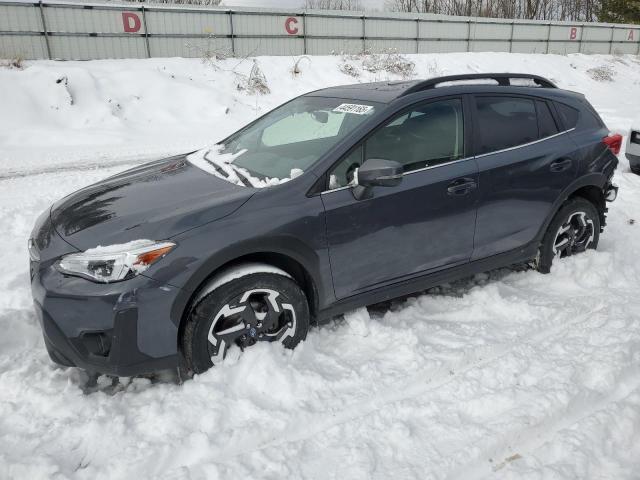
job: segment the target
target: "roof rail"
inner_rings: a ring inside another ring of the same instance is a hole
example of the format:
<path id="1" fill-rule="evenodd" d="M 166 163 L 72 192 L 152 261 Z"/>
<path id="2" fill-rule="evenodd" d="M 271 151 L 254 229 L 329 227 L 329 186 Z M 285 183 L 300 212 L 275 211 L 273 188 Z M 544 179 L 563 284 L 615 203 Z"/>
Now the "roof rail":
<path id="1" fill-rule="evenodd" d="M 433 88 L 440 84 L 449 82 L 473 80 L 495 80 L 501 86 L 512 86 L 511 79 L 530 79 L 538 86 L 544 88 L 557 88 L 557 86 L 547 79 L 534 74 L 508 73 L 479 73 L 475 74 L 467 74 L 438 77 L 418 82 L 406 90 L 403 95 L 407 95 L 416 92 Z"/>

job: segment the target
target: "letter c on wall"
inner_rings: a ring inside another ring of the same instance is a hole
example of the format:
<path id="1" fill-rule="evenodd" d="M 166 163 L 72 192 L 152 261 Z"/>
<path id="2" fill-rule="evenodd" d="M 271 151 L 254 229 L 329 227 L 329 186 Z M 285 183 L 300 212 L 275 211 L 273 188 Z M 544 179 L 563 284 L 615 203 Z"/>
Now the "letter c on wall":
<path id="1" fill-rule="evenodd" d="M 286 32 L 290 35 L 294 35 L 298 33 L 299 31 L 298 26 L 294 26 L 298 24 L 298 19 L 295 17 L 289 17 L 285 20 L 285 24 L 284 24 Z"/>
<path id="2" fill-rule="evenodd" d="M 141 21 L 139 17 L 136 13 L 128 12 L 122 12 L 122 17 L 124 32 L 130 33 L 134 33 L 139 31 L 141 27 Z"/>

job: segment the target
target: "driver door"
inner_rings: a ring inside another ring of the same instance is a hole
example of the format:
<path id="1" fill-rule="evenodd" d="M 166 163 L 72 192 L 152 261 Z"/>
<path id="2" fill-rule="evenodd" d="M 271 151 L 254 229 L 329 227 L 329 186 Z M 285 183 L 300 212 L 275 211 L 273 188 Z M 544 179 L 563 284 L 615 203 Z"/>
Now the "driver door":
<path id="1" fill-rule="evenodd" d="M 420 104 L 395 116 L 356 147 L 329 172 L 328 190 L 321 194 L 325 210 L 326 227 L 335 293 L 339 299 L 440 269 L 468 262 L 472 253 L 478 194 L 478 170 L 475 160 L 465 157 L 465 128 L 468 124 L 465 120 L 462 98 L 448 98 Z M 352 192 L 354 170 L 370 157 L 396 161 L 404 165 L 403 181 L 396 187 L 372 187 L 372 197 L 356 201 Z"/>

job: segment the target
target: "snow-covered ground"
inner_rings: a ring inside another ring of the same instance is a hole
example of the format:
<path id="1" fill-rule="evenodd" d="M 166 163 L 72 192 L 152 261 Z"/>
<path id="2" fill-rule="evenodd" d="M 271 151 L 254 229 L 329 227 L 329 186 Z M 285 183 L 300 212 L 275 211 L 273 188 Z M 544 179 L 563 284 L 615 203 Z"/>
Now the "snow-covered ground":
<path id="1" fill-rule="evenodd" d="M 258 96 L 236 88 L 252 67 L 252 61 L 227 60 L 214 66 L 193 59 L 28 63 L 23 71 L 0 68 L 0 224 L 4 239 L 0 277 L 0 479 L 81 478 L 228 479 L 265 478 L 369 479 L 374 478 L 593 478 L 638 479 L 640 472 L 640 178 L 631 174 L 623 154 L 616 178 L 620 191 L 598 250 L 562 262 L 546 277 L 532 271 L 497 270 L 370 311 L 361 309 L 311 332 L 306 342 L 293 352 L 263 344 L 180 386 L 170 377 L 123 379 L 117 384 L 102 376 L 94 386 L 80 370 L 56 368 L 47 356 L 31 306 L 25 243 L 36 216 L 62 195 L 130 166 L 161 155 L 193 150 L 218 139 L 291 96 L 328 85 L 399 77 L 384 72 L 363 72 L 360 60 L 349 60 L 362 75 L 356 79 L 340 72 L 340 56 L 302 59 L 299 74 L 291 74 L 295 58 L 257 58 L 272 93 Z M 562 87 L 584 92 L 613 131 L 625 134 L 640 110 L 640 60 L 636 57 L 482 54 L 412 55 L 418 77 L 476 71 L 528 72 L 548 76 Z"/>

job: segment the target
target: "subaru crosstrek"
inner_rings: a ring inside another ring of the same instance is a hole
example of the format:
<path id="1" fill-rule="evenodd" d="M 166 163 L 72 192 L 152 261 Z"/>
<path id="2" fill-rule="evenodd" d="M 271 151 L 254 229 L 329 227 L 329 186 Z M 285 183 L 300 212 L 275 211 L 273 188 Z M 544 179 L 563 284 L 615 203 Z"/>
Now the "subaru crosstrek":
<path id="1" fill-rule="evenodd" d="M 605 224 L 606 202 L 616 198 L 617 188 L 611 183 L 622 138 L 611 134 L 583 95 L 559 89 L 543 77 L 520 74 L 477 74 L 414 81 L 373 83 L 328 88 L 302 95 L 269 112 L 210 148 L 150 163 L 109 178 L 58 201 L 38 219 L 29 243 L 32 291 L 48 351 L 55 363 L 123 377 L 177 367 L 198 373 L 221 361 L 229 348 L 249 348 L 257 342 L 277 342 L 292 348 L 306 337 L 310 325 L 354 308 L 381 302 L 479 272 L 526 262 L 547 273 L 553 261 L 595 248 Z"/>

